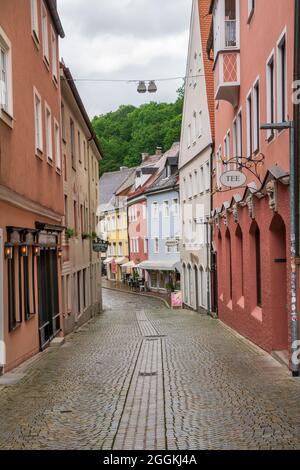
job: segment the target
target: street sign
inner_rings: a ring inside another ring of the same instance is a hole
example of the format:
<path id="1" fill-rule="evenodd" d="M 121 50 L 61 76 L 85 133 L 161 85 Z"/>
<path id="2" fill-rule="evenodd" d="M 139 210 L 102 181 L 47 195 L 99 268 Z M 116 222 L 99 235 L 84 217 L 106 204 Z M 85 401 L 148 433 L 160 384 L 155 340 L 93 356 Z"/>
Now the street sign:
<path id="1" fill-rule="evenodd" d="M 108 246 L 107 242 L 101 241 L 95 241 L 94 239 L 93 244 L 93 251 L 97 253 L 106 253 L 108 248 Z"/>
<path id="2" fill-rule="evenodd" d="M 224 173 L 220 176 L 220 181 L 223 186 L 231 188 L 237 188 L 244 185 L 246 182 L 246 175 L 240 171 L 235 170 L 231 170 Z"/>

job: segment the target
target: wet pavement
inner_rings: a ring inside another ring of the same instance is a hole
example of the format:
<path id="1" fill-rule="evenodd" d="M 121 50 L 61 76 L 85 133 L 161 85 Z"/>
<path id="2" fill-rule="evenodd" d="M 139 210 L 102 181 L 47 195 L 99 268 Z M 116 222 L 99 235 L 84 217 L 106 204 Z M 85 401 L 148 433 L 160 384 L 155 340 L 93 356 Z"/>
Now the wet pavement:
<path id="1" fill-rule="evenodd" d="M 217 320 L 188 311 L 171 311 L 159 300 L 103 289 L 105 312 L 67 338 L 65 344 L 59 348 L 47 350 L 30 363 L 24 376 L 20 374 L 17 383 L 0 388 L 0 449 L 183 449 L 300 449 L 300 379 L 292 378 L 288 370 L 264 352 L 225 327 Z"/>

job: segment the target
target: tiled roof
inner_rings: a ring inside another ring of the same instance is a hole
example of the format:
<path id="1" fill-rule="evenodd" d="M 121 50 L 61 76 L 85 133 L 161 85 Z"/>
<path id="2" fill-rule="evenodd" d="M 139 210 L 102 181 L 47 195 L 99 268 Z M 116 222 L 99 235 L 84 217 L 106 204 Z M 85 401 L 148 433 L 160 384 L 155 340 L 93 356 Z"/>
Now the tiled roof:
<path id="1" fill-rule="evenodd" d="M 156 170 L 154 174 L 148 179 L 144 185 L 135 190 L 134 185 L 133 186 L 132 191 L 129 195 L 129 199 L 131 199 L 142 194 L 146 192 L 146 191 L 152 184 L 156 182 L 159 177 L 162 176 L 166 163 L 167 159 L 171 157 L 178 157 L 180 145 L 181 144 L 177 142 L 172 145 L 172 147 L 162 155 L 155 155 L 151 157 L 148 157 L 146 161 L 141 165 L 141 167 L 149 165 L 149 166 L 153 166 Z M 150 159 L 151 163 L 148 163 Z"/>
<path id="2" fill-rule="evenodd" d="M 112 202 L 116 191 L 131 175 L 134 171 L 136 170 L 132 168 L 128 168 L 121 171 L 108 172 L 103 174 L 100 179 L 100 183 L 99 200 L 100 205 L 103 211 L 105 206 L 109 206 Z"/>

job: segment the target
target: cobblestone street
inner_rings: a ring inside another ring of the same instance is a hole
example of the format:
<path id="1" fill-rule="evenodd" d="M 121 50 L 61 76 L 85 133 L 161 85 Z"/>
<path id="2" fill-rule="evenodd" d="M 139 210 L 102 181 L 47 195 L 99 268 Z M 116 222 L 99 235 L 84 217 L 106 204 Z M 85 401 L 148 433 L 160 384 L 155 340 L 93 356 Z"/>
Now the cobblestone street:
<path id="1" fill-rule="evenodd" d="M 24 376 L 14 385 L 0 386 L 0 448 L 5 449 L 163 449 L 300 449 L 300 380 L 292 378 L 287 370 L 265 353 L 235 334 L 216 320 L 188 311 L 170 311 L 159 300 L 104 290 L 105 313 L 70 336 L 62 347 L 47 350 L 29 365 Z"/>

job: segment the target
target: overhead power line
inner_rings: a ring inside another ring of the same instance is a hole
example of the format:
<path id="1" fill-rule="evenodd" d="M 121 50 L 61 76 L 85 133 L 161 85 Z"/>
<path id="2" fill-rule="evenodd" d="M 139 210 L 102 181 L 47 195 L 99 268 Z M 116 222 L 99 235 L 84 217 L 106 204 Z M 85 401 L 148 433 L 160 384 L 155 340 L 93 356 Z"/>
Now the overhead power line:
<path id="1" fill-rule="evenodd" d="M 206 76 L 203 74 L 198 74 L 196 75 L 182 76 L 172 77 L 168 77 L 153 79 L 114 79 L 92 78 L 74 78 L 70 79 L 64 78 L 63 79 L 67 81 L 82 82 L 106 82 L 117 83 L 115 82 L 122 83 L 133 83 L 148 82 L 155 81 L 153 82 L 173 81 L 191 79 Z"/>

